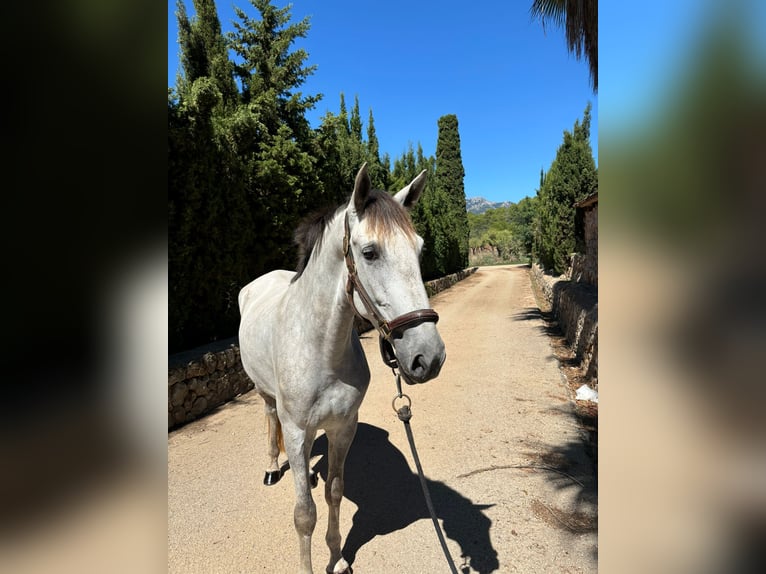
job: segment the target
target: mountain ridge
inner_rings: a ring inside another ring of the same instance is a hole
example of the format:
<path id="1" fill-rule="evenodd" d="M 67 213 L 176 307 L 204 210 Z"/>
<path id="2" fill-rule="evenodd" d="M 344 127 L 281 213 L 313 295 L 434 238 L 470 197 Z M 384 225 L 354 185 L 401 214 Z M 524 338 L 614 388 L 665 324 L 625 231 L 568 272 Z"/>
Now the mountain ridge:
<path id="1" fill-rule="evenodd" d="M 484 198 L 485 197 L 477 197 L 466 198 L 466 211 L 477 215 L 486 212 L 487 210 L 510 206 L 513 202 L 508 201 L 500 202 L 491 202 Z"/>

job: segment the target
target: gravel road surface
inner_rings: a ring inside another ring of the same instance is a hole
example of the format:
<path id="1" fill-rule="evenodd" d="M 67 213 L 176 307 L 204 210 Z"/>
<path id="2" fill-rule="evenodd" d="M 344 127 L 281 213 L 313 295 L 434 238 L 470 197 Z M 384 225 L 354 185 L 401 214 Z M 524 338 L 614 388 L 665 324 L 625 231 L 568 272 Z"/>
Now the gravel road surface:
<path id="1" fill-rule="evenodd" d="M 403 390 L 412 398 L 412 427 L 418 450 L 450 551 L 460 572 L 589 573 L 597 571 L 596 476 L 572 407 L 572 398 L 563 380 L 530 286 L 527 266 L 481 267 L 476 273 L 430 300 L 440 316 L 439 329 L 447 347 L 447 359 L 438 380 Z M 261 484 L 266 463 L 266 430 L 261 398 L 251 391 L 205 417 L 168 434 L 168 572 L 182 574 L 207 573 L 288 573 L 297 571 L 297 539 L 292 522 L 294 491 L 290 471 L 272 488 Z M 373 377 L 360 413 L 360 425 L 346 464 L 346 492 L 341 508 L 341 533 L 344 538 L 344 554 L 357 574 L 405 573 L 422 574 L 449 572 L 427 511 L 404 430 L 391 405 L 395 392 L 393 375 L 380 361 L 376 333 L 362 335 Z M 323 573 L 330 556 L 324 541 L 327 512 L 321 485 L 313 491 L 319 517 L 313 539 L 314 572 Z M 326 476 L 326 439 L 319 433 L 312 460 L 321 477 Z"/>

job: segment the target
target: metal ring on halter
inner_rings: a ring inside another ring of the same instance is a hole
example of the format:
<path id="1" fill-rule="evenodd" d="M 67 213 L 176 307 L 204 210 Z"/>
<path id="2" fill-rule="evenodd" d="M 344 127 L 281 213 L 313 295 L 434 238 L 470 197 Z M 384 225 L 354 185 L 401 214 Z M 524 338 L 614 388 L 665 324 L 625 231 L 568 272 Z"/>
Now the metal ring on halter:
<path id="1" fill-rule="evenodd" d="M 393 410 L 397 413 L 399 413 L 399 409 L 396 408 L 396 401 L 401 398 L 402 399 L 406 399 L 407 403 L 407 408 L 411 407 L 412 402 L 410 397 L 408 395 L 404 394 L 397 394 L 392 401 L 392 406 Z"/>

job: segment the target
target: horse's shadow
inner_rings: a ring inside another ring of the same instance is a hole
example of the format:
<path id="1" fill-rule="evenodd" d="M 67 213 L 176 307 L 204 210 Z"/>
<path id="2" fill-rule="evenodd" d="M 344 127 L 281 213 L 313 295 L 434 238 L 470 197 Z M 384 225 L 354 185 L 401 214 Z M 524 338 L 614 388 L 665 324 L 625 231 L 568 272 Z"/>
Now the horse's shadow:
<path id="1" fill-rule="evenodd" d="M 418 520 L 430 518 L 417 474 L 412 472 L 404 456 L 388 439 L 388 431 L 360 422 L 346 461 L 344 496 L 356 504 L 358 508 L 343 548 L 343 555 L 351 565 L 354 561 L 358 550 L 376 536 L 390 533 L 404 528 Z M 493 505 L 477 505 L 439 481 L 428 480 L 428 486 L 438 518 L 442 520 L 445 534 L 461 546 L 461 559 L 463 572 L 467 573 L 469 564 L 472 569 L 482 574 L 493 572 L 499 568 L 497 553 L 490 540 L 491 521 L 481 511 Z M 315 442 L 311 456 L 322 455 L 322 459 L 313 466 L 325 481 L 327 477 L 327 438 L 323 434 Z M 435 535 L 432 543 L 437 544 Z"/>

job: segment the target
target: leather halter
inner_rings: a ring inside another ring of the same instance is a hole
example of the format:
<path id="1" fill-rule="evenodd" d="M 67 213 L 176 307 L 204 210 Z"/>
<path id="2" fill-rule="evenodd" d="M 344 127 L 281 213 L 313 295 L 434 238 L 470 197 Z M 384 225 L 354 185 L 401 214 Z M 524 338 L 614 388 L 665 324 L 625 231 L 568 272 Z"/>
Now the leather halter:
<path id="1" fill-rule="evenodd" d="M 392 337 L 396 333 L 425 322 L 438 322 L 439 317 L 437 312 L 432 309 L 420 309 L 409 312 L 387 321 L 381 316 L 366 290 L 359 280 L 352 251 L 350 247 L 350 230 L 348 212 L 346 212 L 344 222 L 345 231 L 343 243 L 343 251 L 348 273 L 345 291 L 352 308 L 357 315 L 366 319 L 355 307 L 353 297 L 355 289 L 367 312 L 373 320 L 373 324 L 380 334 L 381 340 L 381 353 L 385 362 L 390 366 L 395 367 L 396 360 L 392 349 L 385 349 L 386 345 L 390 346 Z M 390 356 L 386 356 L 386 352 L 390 352 Z"/>

